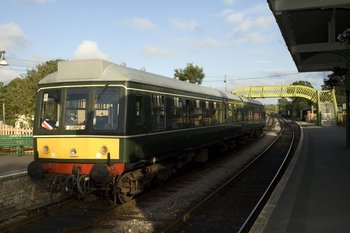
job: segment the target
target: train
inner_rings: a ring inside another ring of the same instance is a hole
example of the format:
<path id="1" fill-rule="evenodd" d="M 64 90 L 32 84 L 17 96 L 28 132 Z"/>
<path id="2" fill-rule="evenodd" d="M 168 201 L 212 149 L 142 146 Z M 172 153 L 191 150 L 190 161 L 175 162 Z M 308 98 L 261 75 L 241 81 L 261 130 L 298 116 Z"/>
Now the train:
<path id="1" fill-rule="evenodd" d="M 68 60 L 59 62 L 57 71 L 41 79 L 38 84 L 33 131 L 34 149 L 34 159 L 27 167 L 28 175 L 34 180 L 46 179 L 51 190 L 60 190 L 74 194 L 77 198 L 82 198 L 91 193 L 98 193 L 114 203 L 127 203 L 151 184 L 164 181 L 179 169 L 190 162 L 207 162 L 211 148 L 224 148 L 232 146 L 244 139 L 256 137 L 262 133 L 265 122 L 265 114 L 264 105 L 255 100 L 247 99 L 214 89 L 159 75 L 98 59 L 91 60 Z"/>

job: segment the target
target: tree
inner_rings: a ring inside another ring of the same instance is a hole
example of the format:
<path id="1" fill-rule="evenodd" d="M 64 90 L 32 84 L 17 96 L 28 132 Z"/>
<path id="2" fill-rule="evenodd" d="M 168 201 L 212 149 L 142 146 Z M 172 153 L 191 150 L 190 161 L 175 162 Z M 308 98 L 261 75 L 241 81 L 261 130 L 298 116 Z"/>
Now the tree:
<path id="1" fill-rule="evenodd" d="M 296 97 L 292 97 L 290 102 L 284 98 L 278 100 L 278 102 L 279 112 L 282 114 L 294 117 L 298 117 L 301 110 L 304 109 L 310 108 L 310 107 L 313 103 L 312 101 L 304 98 Z M 307 86 L 313 88 L 311 83 L 307 81 L 297 81 L 290 84 L 293 85 L 298 85 Z"/>
<path id="2" fill-rule="evenodd" d="M 338 104 L 342 104 L 346 102 L 345 82 L 344 74 L 345 75 L 347 71 L 348 70 L 343 68 L 337 67 L 336 66 L 333 70 L 334 71 L 323 80 L 324 84 L 322 86 L 322 90 L 328 90 L 335 89 L 335 93 L 337 102 Z"/>
<path id="3" fill-rule="evenodd" d="M 310 100 L 304 98 L 298 97 L 294 97 L 296 98 L 291 98 L 292 100 L 292 115 L 295 117 L 299 116 L 300 111 L 304 109 L 309 109 L 314 103 Z M 308 81 L 306 81 L 300 80 L 302 81 L 297 81 L 292 83 L 292 85 L 300 85 L 309 87 L 313 88 L 312 84 Z M 314 107 L 316 107 L 315 105 Z"/>
<path id="4" fill-rule="evenodd" d="M 292 110 L 292 103 L 290 102 L 285 98 L 280 98 L 279 100 L 278 98 L 278 103 L 277 103 L 279 111 L 278 110 L 279 114 L 289 117 L 290 117 Z"/>
<path id="5" fill-rule="evenodd" d="M 203 68 L 200 67 L 191 63 L 188 63 L 185 69 L 175 69 L 174 78 L 177 79 L 184 81 L 188 81 L 187 80 L 191 83 L 196 83 L 201 84 L 203 79 L 204 79 L 205 75 L 203 72 Z"/>
<path id="6" fill-rule="evenodd" d="M 265 108 L 266 114 L 276 113 L 278 112 L 278 108 L 277 105 L 272 104 L 268 104 L 264 106 L 266 107 Z"/>
<path id="7" fill-rule="evenodd" d="M 35 109 L 35 99 L 38 86 L 38 82 L 44 77 L 51 73 L 57 71 L 57 63 L 62 60 L 57 59 L 55 60 L 51 60 L 39 65 L 32 69 L 27 71 L 27 73 L 21 78 L 17 78 L 11 81 L 5 88 L 6 117 L 6 124 L 14 125 L 17 115 L 26 115 L 29 119 L 34 115 Z"/>

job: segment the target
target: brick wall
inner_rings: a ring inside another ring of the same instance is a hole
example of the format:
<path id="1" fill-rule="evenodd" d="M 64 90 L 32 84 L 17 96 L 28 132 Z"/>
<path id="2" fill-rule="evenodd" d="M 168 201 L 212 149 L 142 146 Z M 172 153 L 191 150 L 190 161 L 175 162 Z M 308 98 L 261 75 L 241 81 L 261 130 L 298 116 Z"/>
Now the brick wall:
<path id="1" fill-rule="evenodd" d="M 0 180 L 0 214 L 2 211 L 17 210 L 30 209 L 41 206 L 47 204 L 60 201 L 65 198 L 67 194 L 57 193 L 52 194 L 47 190 L 45 181 L 34 182 L 27 174 L 12 175 L 14 176 L 2 177 Z"/>

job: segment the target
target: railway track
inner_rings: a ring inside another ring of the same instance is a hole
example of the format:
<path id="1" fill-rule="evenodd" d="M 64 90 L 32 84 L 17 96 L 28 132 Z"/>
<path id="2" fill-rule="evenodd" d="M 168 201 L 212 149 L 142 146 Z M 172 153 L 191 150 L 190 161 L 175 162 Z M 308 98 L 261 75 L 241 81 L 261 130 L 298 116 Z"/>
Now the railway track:
<path id="1" fill-rule="evenodd" d="M 285 168 L 286 168 L 298 139 L 295 132 L 294 127 L 283 120 L 281 133 L 269 147 L 255 159 L 225 183 L 179 218 L 162 232 L 241 232 L 248 232 L 257 217 L 267 201 L 274 188 L 283 174 Z"/>
<path id="2" fill-rule="evenodd" d="M 168 226 L 176 222 L 179 217 L 187 219 L 190 215 L 187 210 L 193 207 L 193 203 L 199 203 L 198 199 L 203 198 L 212 192 L 214 186 L 218 179 L 222 179 L 234 170 L 239 170 L 243 163 L 247 163 L 247 152 L 242 152 L 241 156 L 235 156 L 235 161 L 230 163 L 224 160 L 230 158 L 224 158 L 205 168 L 201 168 L 190 175 L 184 174 L 178 177 L 161 187 L 150 191 L 141 196 L 141 197 L 126 204 L 118 206 L 111 206 L 103 201 L 97 201 L 78 205 L 72 208 L 68 207 L 61 207 L 56 211 L 48 211 L 51 213 L 46 213 L 42 210 L 41 217 L 31 222 L 34 224 L 24 227 L 19 227 L 17 222 L 17 228 L 4 232 L 110 232 L 113 228 L 113 232 L 159 232 L 165 229 L 170 230 L 174 228 Z M 220 169 L 222 173 L 218 173 L 216 181 L 208 181 L 204 175 L 215 176 L 209 173 L 216 169 Z M 248 148 L 253 145 L 249 144 L 244 146 Z M 197 181 L 201 177 L 204 181 Z M 200 193 L 201 197 L 194 195 Z M 257 155 L 252 155 L 250 160 Z M 272 120 L 269 125 L 274 124 Z M 271 127 L 269 131 L 274 131 Z M 226 169 L 222 168 L 227 165 Z M 192 186 L 193 190 L 189 190 Z M 262 144 L 257 142 L 257 145 Z M 198 184 L 191 184 L 195 182 Z"/>

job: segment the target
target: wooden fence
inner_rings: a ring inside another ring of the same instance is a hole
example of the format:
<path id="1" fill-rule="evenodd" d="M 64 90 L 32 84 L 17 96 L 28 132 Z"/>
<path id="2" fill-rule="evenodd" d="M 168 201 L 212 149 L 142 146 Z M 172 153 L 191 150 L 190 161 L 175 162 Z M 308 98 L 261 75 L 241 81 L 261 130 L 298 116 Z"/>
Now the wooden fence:
<path id="1" fill-rule="evenodd" d="M 33 133 L 33 129 L 31 128 L 16 128 L 12 126 L 1 124 L 0 127 L 0 135 L 31 135 Z"/>
<path id="2" fill-rule="evenodd" d="M 1 124 L 0 127 L 0 154 L 5 153 L 17 153 L 18 155 L 22 155 L 27 151 L 32 152 L 33 146 L 33 139 L 32 135 L 33 129 L 31 128 L 16 128 L 12 126 Z"/>

